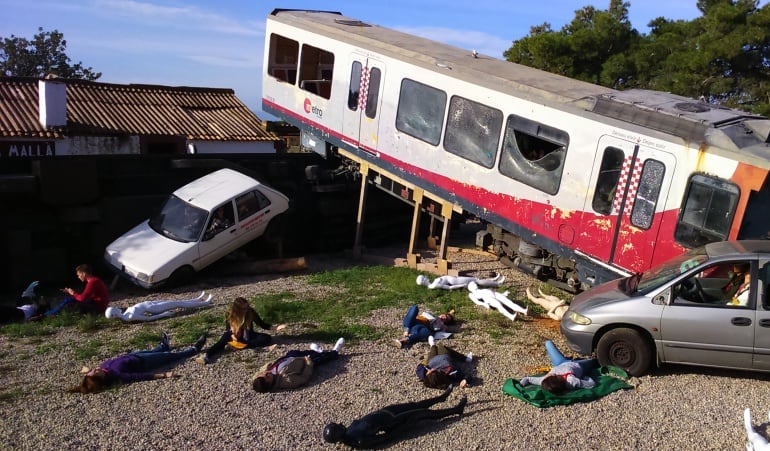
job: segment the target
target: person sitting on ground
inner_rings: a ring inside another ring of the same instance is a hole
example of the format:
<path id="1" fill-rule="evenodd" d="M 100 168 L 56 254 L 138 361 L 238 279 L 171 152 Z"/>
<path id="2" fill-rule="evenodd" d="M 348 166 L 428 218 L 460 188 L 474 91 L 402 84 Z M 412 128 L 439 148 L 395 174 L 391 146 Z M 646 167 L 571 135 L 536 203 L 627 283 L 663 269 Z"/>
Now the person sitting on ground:
<path id="1" fill-rule="evenodd" d="M 76 274 L 78 279 L 86 284 L 82 291 L 78 292 L 68 286 L 60 290 L 67 295 L 63 301 L 56 307 L 43 313 L 46 316 L 51 316 L 57 314 L 65 307 L 70 308 L 74 306 L 76 310 L 83 314 L 89 313 L 102 314 L 107 309 L 109 301 L 109 297 L 106 285 L 101 279 L 94 275 L 90 266 L 86 264 L 82 264 L 76 267 Z"/>
<path id="2" fill-rule="evenodd" d="M 467 386 L 468 382 L 459 365 L 460 362 L 472 362 L 473 358 L 473 354 L 469 353 L 465 355 L 441 343 L 437 344 L 431 335 L 428 339 L 430 347 L 428 354 L 424 360 L 417 365 L 416 372 L 417 376 L 423 383 L 426 387 L 431 388 L 446 389 L 449 385 L 456 385 L 462 388 Z"/>
<path id="3" fill-rule="evenodd" d="M 304 351 L 296 350 L 289 351 L 283 356 L 272 362 L 262 366 L 252 379 L 252 386 L 255 391 L 262 393 L 278 389 L 290 389 L 305 385 L 311 377 L 315 367 L 337 359 L 345 342 L 344 338 L 340 337 L 331 351 L 324 351 L 317 343 L 312 343 L 309 350 Z"/>
<path id="4" fill-rule="evenodd" d="M 581 388 L 593 388 L 597 383 L 589 377 L 583 377 L 599 366 L 597 359 L 591 359 L 573 360 L 566 358 L 550 340 L 545 342 L 546 350 L 553 366 L 551 370 L 543 376 L 529 376 L 522 378 L 520 382 L 523 387 L 530 384 L 540 385 L 542 389 L 554 394 L 562 394 L 574 389 Z"/>
<path id="5" fill-rule="evenodd" d="M 508 298 L 509 290 L 501 293 L 488 289 L 481 289 L 474 281 L 468 284 L 469 298 L 475 303 L 488 309 L 493 308 L 501 313 L 514 322 L 519 312 L 526 316 L 528 315 L 528 308 L 524 308 L 513 302 Z"/>
<path id="6" fill-rule="evenodd" d="M 100 391 L 120 383 L 126 384 L 136 382 L 175 377 L 175 373 L 171 371 L 156 373 L 152 371 L 190 357 L 200 352 L 206 341 L 205 335 L 200 337 L 193 345 L 179 351 L 170 352 L 170 340 L 167 334 L 163 331 L 160 343 L 152 350 L 134 352 L 107 360 L 101 363 L 98 368 L 92 369 L 85 367 L 80 371 L 84 374 L 82 382 L 69 390 L 70 392 L 93 393 Z"/>
<path id="7" fill-rule="evenodd" d="M 528 286 L 526 293 L 529 300 L 538 305 L 546 309 L 546 315 L 553 320 L 560 321 L 569 308 L 568 302 L 555 296 L 544 294 L 538 287 L 540 297 L 533 296 Z"/>
<path id="8" fill-rule="evenodd" d="M 422 420 L 437 420 L 454 415 L 462 415 L 468 399 L 464 393 L 456 406 L 449 408 L 433 410 L 430 407 L 447 399 L 453 388 L 451 385 L 441 395 L 421 401 L 389 405 L 366 415 L 352 422 L 347 428 L 343 425 L 338 423 L 330 423 L 325 426 L 323 433 L 323 437 L 326 442 L 333 443 L 342 442 L 352 447 L 359 448 L 371 448 L 395 439 L 401 438 L 413 431 Z"/>
<path id="9" fill-rule="evenodd" d="M 467 287 L 469 283 L 474 282 L 481 287 L 498 288 L 504 281 L 506 277 L 496 273 L 493 277 L 484 279 L 470 276 L 454 276 L 446 275 L 435 278 L 432 282 L 424 275 L 417 276 L 416 283 L 419 285 L 425 286 L 431 289 L 439 289 L 452 290 L 461 289 Z"/>
<path id="10" fill-rule="evenodd" d="M 234 300 L 226 316 L 225 330 L 219 340 L 206 351 L 204 355 L 197 358 L 196 362 L 203 364 L 209 363 L 228 346 L 234 349 L 239 349 L 261 347 L 269 345 L 272 341 L 272 337 L 268 334 L 254 331 L 254 323 L 266 330 L 282 330 L 286 325 L 273 326 L 265 322 L 244 297 L 239 297 Z"/>
<path id="11" fill-rule="evenodd" d="M 196 309 L 210 307 L 213 305 L 211 294 L 204 300 L 205 292 L 203 292 L 197 298 L 185 300 L 158 300 L 141 302 L 127 308 L 122 312 L 120 308 L 114 307 L 106 308 L 105 315 L 107 319 L 120 319 L 127 322 L 146 322 L 174 316 L 178 309 Z"/>
<path id="12" fill-rule="evenodd" d="M 454 309 L 450 309 L 449 312 L 436 316 L 430 312 L 424 311 L 420 313 L 417 305 L 412 305 L 408 310 L 403 320 L 404 334 L 402 338 L 393 340 L 397 347 L 402 348 L 410 346 L 418 342 L 427 341 L 428 337 L 435 334 L 440 338 L 447 337 L 452 334 L 447 332 L 449 326 L 456 324 Z"/>
<path id="13" fill-rule="evenodd" d="M 29 321 L 39 319 L 41 314 L 48 310 L 49 306 L 38 297 L 35 291 L 40 281 L 32 281 L 21 295 L 21 303 L 17 302 L 16 306 L 0 306 L 0 324 Z"/>

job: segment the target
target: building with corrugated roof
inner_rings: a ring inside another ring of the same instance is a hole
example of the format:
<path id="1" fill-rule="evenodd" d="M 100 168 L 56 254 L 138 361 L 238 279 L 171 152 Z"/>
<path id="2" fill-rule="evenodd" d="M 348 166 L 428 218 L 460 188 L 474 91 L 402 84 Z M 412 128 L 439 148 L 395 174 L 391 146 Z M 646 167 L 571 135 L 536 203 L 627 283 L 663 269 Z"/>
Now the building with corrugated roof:
<path id="1" fill-rule="evenodd" d="M 279 136 L 267 130 L 264 123 L 236 97 L 234 91 L 229 89 L 130 84 L 126 85 L 50 77 L 43 79 L 31 77 L 0 77 L 0 158 L 85 155 L 218 153 L 227 154 L 250 153 L 274 153 L 285 145 Z"/>

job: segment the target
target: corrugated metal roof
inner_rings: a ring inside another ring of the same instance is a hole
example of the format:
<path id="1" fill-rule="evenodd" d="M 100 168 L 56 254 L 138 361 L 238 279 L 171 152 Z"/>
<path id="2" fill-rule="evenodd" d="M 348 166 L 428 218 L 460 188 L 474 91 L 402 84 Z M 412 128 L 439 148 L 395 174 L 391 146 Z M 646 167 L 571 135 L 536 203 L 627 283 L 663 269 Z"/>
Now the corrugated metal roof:
<path id="1" fill-rule="evenodd" d="M 38 121 L 38 79 L 25 77 L 0 77 L 0 137 L 38 137 L 55 138 L 71 135 L 145 135 L 182 136 L 190 140 L 259 141 L 275 141 L 280 139 L 276 134 L 267 131 L 261 120 L 239 100 L 232 89 L 186 87 L 174 87 L 155 85 L 122 85 L 67 79 L 56 79 L 66 84 L 67 98 L 67 127 L 45 129 Z"/>

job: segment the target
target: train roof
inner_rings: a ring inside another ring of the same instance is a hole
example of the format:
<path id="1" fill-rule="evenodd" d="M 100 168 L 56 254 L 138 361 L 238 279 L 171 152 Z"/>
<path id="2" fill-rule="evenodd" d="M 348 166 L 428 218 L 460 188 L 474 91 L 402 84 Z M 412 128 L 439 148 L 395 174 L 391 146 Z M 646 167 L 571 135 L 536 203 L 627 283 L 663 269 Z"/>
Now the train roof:
<path id="1" fill-rule="evenodd" d="M 770 167 L 770 135 L 770 119 L 737 110 L 720 107 L 701 101 L 664 92 L 637 89 L 619 91 L 473 52 L 463 49 L 347 17 L 338 12 L 276 9 L 268 19 L 317 33 L 358 47 L 366 54 L 366 49 L 477 85 L 560 109 L 578 109 L 652 129 L 696 143 L 706 143 L 730 153 L 740 151 L 741 159 L 765 167 Z"/>

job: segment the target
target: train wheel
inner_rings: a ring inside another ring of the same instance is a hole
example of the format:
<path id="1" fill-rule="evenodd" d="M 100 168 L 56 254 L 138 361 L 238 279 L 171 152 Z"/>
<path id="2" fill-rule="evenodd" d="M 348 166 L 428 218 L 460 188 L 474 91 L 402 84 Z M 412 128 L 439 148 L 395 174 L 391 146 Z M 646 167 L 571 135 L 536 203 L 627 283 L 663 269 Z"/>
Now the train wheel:
<path id="1" fill-rule="evenodd" d="M 638 331 L 627 328 L 618 328 L 605 333 L 600 339 L 597 345 L 596 352 L 599 363 L 604 366 L 610 365 L 622 368 L 632 376 L 640 376 L 647 372 L 650 368 L 652 360 L 652 352 L 650 347 L 646 340 Z"/>

